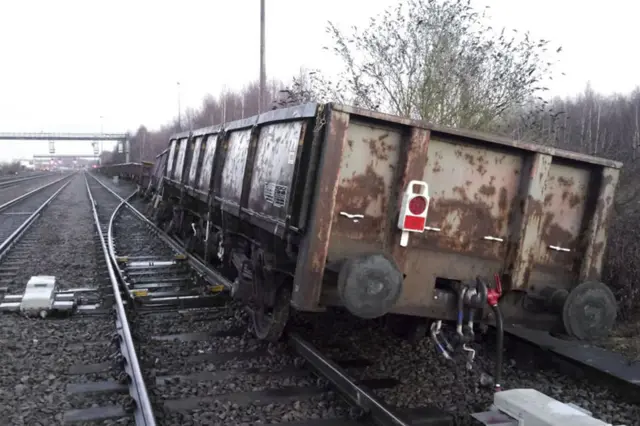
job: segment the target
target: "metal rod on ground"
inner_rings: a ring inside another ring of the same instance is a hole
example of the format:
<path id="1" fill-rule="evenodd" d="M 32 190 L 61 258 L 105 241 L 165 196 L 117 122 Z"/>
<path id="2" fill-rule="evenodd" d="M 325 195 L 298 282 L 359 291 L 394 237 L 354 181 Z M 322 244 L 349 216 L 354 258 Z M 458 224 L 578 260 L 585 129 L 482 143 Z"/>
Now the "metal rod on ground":
<path id="1" fill-rule="evenodd" d="M 263 111 L 264 107 L 266 91 L 266 76 L 265 53 L 265 0 L 260 0 L 260 77 L 259 100 L 259 114 Z"/>

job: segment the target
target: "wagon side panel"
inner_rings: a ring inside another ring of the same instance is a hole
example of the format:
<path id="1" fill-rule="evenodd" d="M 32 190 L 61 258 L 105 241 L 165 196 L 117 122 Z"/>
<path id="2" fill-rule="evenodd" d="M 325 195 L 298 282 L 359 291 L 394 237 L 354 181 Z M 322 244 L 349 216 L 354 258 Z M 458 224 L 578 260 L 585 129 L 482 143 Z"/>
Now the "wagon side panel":
<path id="1" fill-rule="evenodd" d="M 291 192 L 296 162 L 299 156 L 299 151 L 302 147 L 306 126 L 304 121 L 298 120 L 264 125 L 260 128 L 251 178 L 247 207 L 249 211 L 263 218 L 267 218 L 274 222 L 285 222 L 287 209 L 291 199 Z"/>
<path id="2" fill-rule="evenodd" d="M 388 247 L 389 235 L 392 231 L 393 226 L 390 220 L 390 213 L 396 209 L 394 199 L 399 156 L 401 149 L 402 129 L 361 122 L 352 119 L 348 127 L 346 144 L 339 162 L 339 169 L 334 208 L 332 214 L 332 229 L 329 250 L 329 261 L 337 260 L 356 253 L 371 251 L 385 251 Z"/>
<path id="3" fill-rule="evenodd" d="M 518 190 L 522 173 L 523 157 L 521 152 L 503 147 L 494 147 L 436 132 L 431 132 L 426 163 L 423 167 L 423 180 L 428 184 L 431 201 L 424 234 L 411 235 L 405 262 L 401 265 L 405 276 L 403 294 L 393 310 L 399 313 L 447 318 L 453 311 L 455 300 L 451 287 L 437 285 L 439 277 L 451 280 L 469 280 L 478 275 L 491 276 L 502 269 L 509 232 L 510 219 L 519 206 Z"/>
<path id="4" fill-rule="evenodd" d="M 178 147 L 178 151 L 176 163 L 174 169 L 174 171 L 172 175 L 172 179 L 177 182 L 181 182 L 183 174 L 184 169 L 187 150 L 189 142 L 189 138 L 183 138 L 179 140 Z"/>
<path id="5" fill-rule="evenodd" d="M 608 229 L 613 213 L 615 192 L 619 181 L 620 171 L 619 169 L 604 167 L 600 175 L 599 184 L 597 188 L 597 196 L 592 217 L 587 230 L 588 239 L 583 262 L 580 271 L 580 281 L 595 280 L 601 280 L 604 257 L 607 241 Z"/>
<path id="6" fill-rule="evenodd" d="M 168 160 L 166 168 L 166 174 L 165 176 L 170 180 L 174 169 L 174 165 L 176 156 L 177 144 L 178 143 L 176 139 L 170 140 L 170 144 L 168 156 Z"/>
<path id="7" fill-rule="evenodd" d="M 241 202 L 243 182 L 252 130 L 250 129 L 232 131 L 228 137 L 227 150 L 222 171 L 220 193 L 220 197 L 223 203 L 239 207 Z"/>
<path id="8" fill-rule="evenodd" d="M 204 136 L 197 136 L 195 139 L 192 157 L 191 162 L 189 169 L 188 179 L 187 183 L 190 187 L 194 188 L 196 183 L 198 168 L 201 159 L 200 157 L 203 150 L 203 142 Z"/>
<path id="9" fill-rule="evenodd" d="M 200 169 L 200 175 L 198 184 L 196 188 L 197 189 L 206 193 L 209 191 L 216 153 L 216 149 L 218 142 L 218 134 L 212 134 L 207 136 L 203 160 Z"/>

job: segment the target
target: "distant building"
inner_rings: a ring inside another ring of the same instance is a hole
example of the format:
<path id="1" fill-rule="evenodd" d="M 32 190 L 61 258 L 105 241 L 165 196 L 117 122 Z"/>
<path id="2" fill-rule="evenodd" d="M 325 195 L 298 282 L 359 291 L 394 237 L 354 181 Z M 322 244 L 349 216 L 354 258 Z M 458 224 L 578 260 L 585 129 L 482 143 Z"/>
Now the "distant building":
<path id="1" fill-rule="evenodd" d="M 35 167 L 33 160 L 20 160 L 20 166 L 26 168 L 24 169 L 28 169 L 32 170 L 36 168 Z"/>

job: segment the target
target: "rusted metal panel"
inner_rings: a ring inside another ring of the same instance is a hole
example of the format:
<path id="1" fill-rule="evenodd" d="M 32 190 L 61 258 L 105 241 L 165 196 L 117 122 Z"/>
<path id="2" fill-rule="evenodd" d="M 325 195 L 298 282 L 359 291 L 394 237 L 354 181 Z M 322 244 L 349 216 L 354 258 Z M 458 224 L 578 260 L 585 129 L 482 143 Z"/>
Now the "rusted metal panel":
<path id="1" fill-rule="evenodd" d="M 292 190 L 291 186 L 298 152 L 304 140 L 304 121 L 292 121 L 263 126 L 260 130 L 256 154 L 253 168 L 251 185 L 249 190 L 248 209 L 259 214 L 282 221 L 286 219 L 287 208 Z"/>
<path id="2" fill-rule="evenodd" d="M 349 114 L 332 111 L 329 114 L 323 151 L 321 156 L 318 177 L 316 181 L 316 194 L 311 212 L 311 219 L 298 256 L 292 298 L 292 305 L 298 309 L 305 310 L 318 310 L 325 266 L 328 255 L 329 240 L 332 228 L 332 221 L 335 208 L 341 161 L 348 137 Z"/>
<path id="3" fill-rule="evenodd" d="M 388 248 L 388 237 L 394 226 L 389 222 L 390 212 L 396 209 L 393 196 L 396 188 L 396 176 L 401 149 L 402 129 L 397 129 L 350 121 L 347 133 L 347 143 L 338 164 L 340 168 L 334 206 L 330 248 L 330 258 L 337 259 L 358 252 L 377 249 L 383 250 Z"/>
<path id="4" fill-rule="evenodd" d="M 514 198 L 517 196 L 522 166 L 522 156 L 517 152 L 477 145 L 464 144 L 453 140 L 446 140 L 432 134 L 424 176 L 432 198 L 426 224 L 428 228 L 424 234 L 415 237 L 412 245 L 459 253 L 464 253 L 490 259 L 499 259 L 504 256 L 509 218 L 514 207 Z"/>
<path id="5" fill-rule="evenodd" d="M 501 145 L 508 148 L 510 147 L 525 151 L 550 155 L 560 158 L 564 158 L 586 163 L 595 164 L 618 169 L 622 168 L 622 163 L 607 159 L 551 147 L 529 142 L 515 140 L 493 134 L 481 132 L 448 127 L 379 112 L 337 103 L 332 103 L 331 106 L 333 110 L 384 121 L 415 127 L 419 127 L 430 130 L 434 134 L 457 138 L 461 140 L 465 139 L 474 140 L 482 144 L 489 145 Z"/>
<path id="6" fill-rule="evenodd" d="M 195 139 L 194 148 L 190 168 L 188 179 L 188 185 L 193 188 L 195 186 L 197 175 L 200 156 L 203 149 L 202 143 L 205 136 L 197 136 Z"/>
<path id="7" fill-rule="evenodd" d="M 173 139 L 170 143 L 169 153 L 167 166 L 166 169 L 166 177 L 171 178 L 174 169 L 174 165 L 175 161 L 174 161 L 176 154 L 177 143 L 177 139 Z"/>
<path id="8" fill-rule="evenodd" d="M 536 264 L 556 268 L 565 269 L 571 271 L 575 260 L 582 256 L 579 242 L 589 187 L 590 175 L 590 169 L 576 164 L 560 164 L 553 160 L 548 171 L 544 186 L 544 197 L 541 211 L 542 217 L 542 224 L 534 259 Z"/>
<path id="9" fill-rule="evenodd" d="M 581 268 L 579 277 L 579 281 L 582 282 L 589 280 L 600 280 L 602 272 L 603 261 L 607 240 L 607 235 L 610 219 L 613 213 L 614 198 L 615 192 L 619 179 L 620 171 L 612 168 L 603 168 L 600 178 L 598 194 L 593 216 L 587 231 L 587 243 Z"/>
<path id="10" fill-rule="evenodd" d="M 432 300 L 432 286 L 428 284 L 435 282 L 434 269 L 429 267 L 432 261 L 425 262 L 424 250 L 418 251 L 410 247 L 401 247 L 400 242 L 401 233 L 396 231 L 395 220 L 400 211 L 402 199 L 402 192 L 412 180 L 423 181 L 430 140 L 430 131 L 417 127 L 412 127 L 407 142 L 403 144 L 400 152 L 399 173 L 393 197 L 395 210 L 390 210 L 389 214 L 392 221 L 390 236 L 391 245 L 390 250 L 394 259 L 399 267 L 405 273 L 405 279 L 402 293 L 394 309 L 395 312 L 411 314 L 411 310 L 415 307 L 424 307 L 430 305 Z"/>
<path id="11" fill-rule="evenodd" d="M 523 173 L 520 189 L 520 208 L 512 220 L 510 236 L 507 245 L 507 251 L 502 271 L 510 278 L 505 283 L 507 287 L 505 290 L 514 289 L 526 290 L 534 266 L 543 220 L 543 208 L 545 193 L 545 184 L 552 161 L 552 156 L 543 154 L 535 153 L 527 159 L 526 173 Z"/>
<path id="12" fill-rule="evenodd" d="M 220 191 L 220 196 L 223 202 L 233 205 L 239 206 L 242 194 L 243 182 L 251 134 L 251 129 L 234 131 L 229 135 L 226 155 L 222 172 L 222 177 Z"/>
<path id="13" fill-rule="evenodd" d="M 156 157 L 156 160 L 153 173 L 152 174 L 152 185 L 157 186 L 162 182 L 162 178 L 166 169 L 167 165 L 167 158 L 169 154 L 168 150 L 165 150 L 163 153 Z"/>
<path id="14" fill-rule="evenodd" d="M 211 134 L 206 137 L 205 144 L 205 149 L 203 161 L 201 166 L 200 177 L 197 189 L 198 189 L 204 192 L 208 192 L 210 186 L 216 151 L 216 149 L 218 142 L 218 134 Z"/>
<path id="15" fill-rule="evenodd" d="M 184 167 L 184 163 L 189 140 L 185 138 L 186 139 L 180 139 L 179 142 L 178 154 L 175 167 L 175 170 L 173 174 L 173 179 L 181 183 Z"/>

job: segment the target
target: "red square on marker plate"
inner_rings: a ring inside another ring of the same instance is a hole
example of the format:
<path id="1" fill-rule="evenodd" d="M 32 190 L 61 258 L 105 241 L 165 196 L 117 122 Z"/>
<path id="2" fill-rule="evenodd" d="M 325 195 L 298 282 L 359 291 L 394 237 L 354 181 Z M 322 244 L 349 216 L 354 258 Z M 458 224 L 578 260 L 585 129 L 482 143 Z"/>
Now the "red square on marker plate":
<path id="1" fill-rule="evenodd" d="M 409 230 L 419 231 L 423 231 L 426 223 L 426 218 L 422 217 L 406 215 L 404 219 L 403 228 Z"/>

